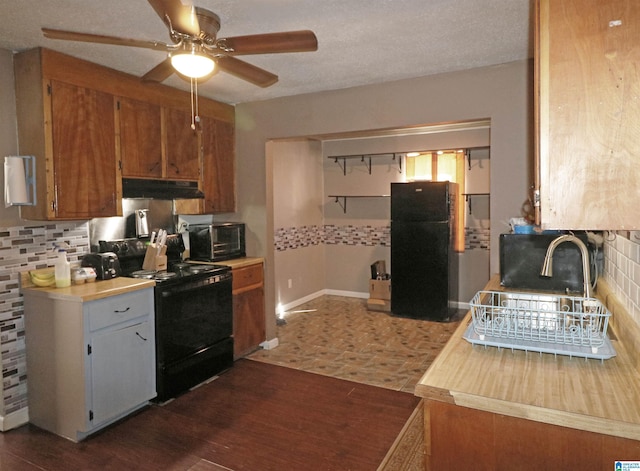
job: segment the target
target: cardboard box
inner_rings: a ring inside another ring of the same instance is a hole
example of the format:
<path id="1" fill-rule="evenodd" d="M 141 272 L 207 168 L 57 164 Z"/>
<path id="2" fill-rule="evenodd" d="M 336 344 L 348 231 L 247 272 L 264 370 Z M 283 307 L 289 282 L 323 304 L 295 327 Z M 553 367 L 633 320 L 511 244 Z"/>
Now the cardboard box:
<path id="1" fill-rule="evenodd" d="M 391 302 L 388 300 L 370 298 L 367 302 L 367 309 L 374 311 L 378 311 L 389 312 L 391 311 Z"/>
<path id="2" fill-rule="evenodd" d="M 370 298 L 374 299 L 385 300 L 391 300 L 391 280 L 370 280 L 369 293 L 370 291 Z"/>

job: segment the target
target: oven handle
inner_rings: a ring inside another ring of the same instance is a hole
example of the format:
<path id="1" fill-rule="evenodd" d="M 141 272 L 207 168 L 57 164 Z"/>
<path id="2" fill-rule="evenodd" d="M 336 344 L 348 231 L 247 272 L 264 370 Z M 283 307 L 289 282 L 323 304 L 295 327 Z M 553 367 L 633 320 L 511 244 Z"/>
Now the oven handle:
<path id="1" fill-rule="evenodd" d="M 226 281 L 231 281 L 232 277 L 232 273 L 224 273 L 226 274 L 216 275 L 199 280 L 172 286 L 164 289 L 160 286 L 159 290 L 162 297 L 167 297 L 179 293 L 191 290 L 222 283 Z"/>

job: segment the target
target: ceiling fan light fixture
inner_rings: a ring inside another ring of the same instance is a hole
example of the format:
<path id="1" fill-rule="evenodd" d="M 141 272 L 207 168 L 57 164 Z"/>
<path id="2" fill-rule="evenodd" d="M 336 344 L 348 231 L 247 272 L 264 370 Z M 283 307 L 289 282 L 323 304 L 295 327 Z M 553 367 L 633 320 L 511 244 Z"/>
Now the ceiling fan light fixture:
<path id="1" fill-rule="evenodd" d="M 194 44 L 171 54 L 171 64 L 176 71 L 187 77 L 198 79 L 206 76 L 212 73 L 215 67 L 215 63 L 202 49 L 200 46 Z"/>

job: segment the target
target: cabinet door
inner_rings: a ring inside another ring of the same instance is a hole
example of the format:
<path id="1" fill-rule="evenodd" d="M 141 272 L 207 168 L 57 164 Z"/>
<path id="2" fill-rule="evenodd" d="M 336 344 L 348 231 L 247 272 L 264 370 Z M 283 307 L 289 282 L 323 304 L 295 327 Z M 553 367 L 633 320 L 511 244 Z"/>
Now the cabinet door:
<path id="1" fill-rule="evenodd" d="M 154 104 L 141 102 L 126 98 L 119 98 L 118 103 L 120 138 L 120 148 L 123 177 L 133 177 L 162 178 L 162 147 L 161 124 L 161 107 Z"/>
<path id="2" fill-rule="evenodd" d="M 250 290 L 238 293 L 233 295 L 233 302 L 234 318 L 233 322 L 234 340 L 234 358 L 239 358 L 257 349 L 260 343 L 265 340 L 264 291 L 262 287 L 258 287 Z"/>
<path id="3" fill-rule="evenodd" d="M 234 346 L 234 358 L 239 358 L 256 349 L 266 336 L 265 320 L 263 264 L 259 263 L 252 265 L 233 269 L 233 324 Z"/>
<path id="4" fill-rule="evenodd" d="M 539 0 L 536 49 L 536 79 L 538 104 L 540 216 L 543 227 L 563 229 L 640 229 L 640 220 L 637 216 L 637 203 L 640 199 L 640 167 L 637 155 L 640 144 L 640 67 L 640 11 L 635 0 Z"/>
<path id="5" fill-rule="evenodd" d="M 149 320 L 127 327 L 101 331 L 91 337 L 91 353 L 89 357 L 91 366 L 91 381 L 93 422 L 95 426 L 135 407 L 156 396 L 155 379 L 155 346 L 153 328 Z"/>
<path id="6" fill-rule="evenodd" d="M 171 179 L 194 180 L 199 180 L 200 172 L 200 155 L 198 141 L 198 133 L 191 128 L 191 113 L 186 110 L 169 108 L 165 108 L 165 128 L 166 142 L 167 178 Z"/>
<path id="7" fill-rule="evenodd" d="M 234 124 L 207 117 L 202 117 L 203 177 L 203 190 L 205 194 L 204 206 L 205 213 L 228 212 L 235 212 L 235 156 L 234 147 L 235 141 Z"/>
<path id="8" fill-rule="evenodd" d="M 52 173 L 55 217 L 66 219 L 86 219 L 96 217 L 117 216 L 121 211 L 119 201 L 115 127 L 114 99 L 112 95 L 94 90 L 75 86 L 56 81 L 51 81 L 51 95 L 53 162 Z"/>

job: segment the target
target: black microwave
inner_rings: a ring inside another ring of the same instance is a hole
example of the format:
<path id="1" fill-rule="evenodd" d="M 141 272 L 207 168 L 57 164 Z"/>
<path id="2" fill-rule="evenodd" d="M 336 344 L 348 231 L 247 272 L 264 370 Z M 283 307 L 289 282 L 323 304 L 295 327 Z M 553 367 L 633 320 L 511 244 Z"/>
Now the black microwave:
<path id="1" fill-rule="evenodd" d="M 188 226 L 189 239 L 190 259 L 201 261 L 222 261 L 246 256 L 245 245 L 245 226 L 243 223 L 228 222 L 224 223 L 198 224 Z"/>

